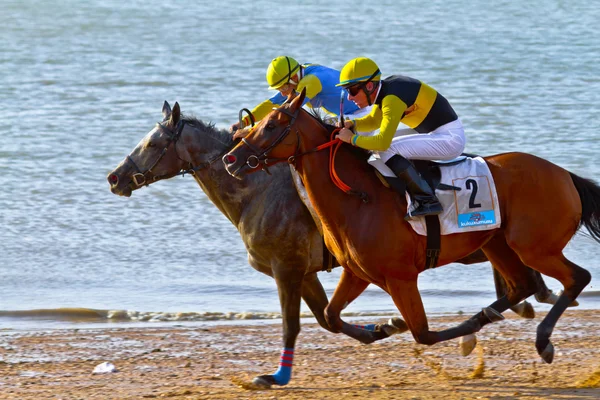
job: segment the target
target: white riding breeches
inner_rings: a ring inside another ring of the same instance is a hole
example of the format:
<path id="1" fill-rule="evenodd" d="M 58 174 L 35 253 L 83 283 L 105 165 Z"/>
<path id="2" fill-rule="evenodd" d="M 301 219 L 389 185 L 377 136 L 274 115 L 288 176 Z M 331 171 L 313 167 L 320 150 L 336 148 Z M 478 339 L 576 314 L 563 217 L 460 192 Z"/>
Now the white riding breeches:
<path id="1" fill-rule="evenodd" d="M 419 133 L 412 129 L 401 129 L 397 130 L 390 146 L 387 150 L 378 152 L 379 156 L 384 163 L 388 161 L 393 155 L 400 155 L 407 159 L 426 160 L 450 160 L 456 158 L 464 151 L 465 145 L 465 138 L 464 129 L 460 120 L 458 119 L 440 127 L 429 133 L 425 134 Z"/>

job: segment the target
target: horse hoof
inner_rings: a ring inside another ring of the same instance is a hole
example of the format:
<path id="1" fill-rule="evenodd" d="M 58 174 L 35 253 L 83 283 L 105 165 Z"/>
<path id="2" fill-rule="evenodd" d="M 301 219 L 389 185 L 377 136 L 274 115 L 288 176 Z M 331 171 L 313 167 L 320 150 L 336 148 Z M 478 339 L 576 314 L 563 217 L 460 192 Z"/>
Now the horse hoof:
<path id="1" fill-rule="evenodd" d="M 270 389 L 272 385 L 276 383 L 272 375 L 262 375 L 254 378 L 252 382 L 255 385 L 260 388 L 269 389 Z"/>
<path id="2" fill-rule="evenodd" d="M 459 338 L 459 343 L 461 354 L 464 358 L 465 357 L 471 354 L 475 347 L 476 347 L 477 341 L 476 335 L 472 334 L 470 334 Z"/>
<path id="3" fill-rule="evenodd" d="M 400 319 L 401 318 L 393 317 L 395 318 L 390 318 L 387 323 L 388 324 L 383 326 L 384 330 L 390 336 L 395 334 L 399 334 L 408 331 L 408 327 L 404 320 Z"/>
<path id="4" fill-rule="evenodd" d="M 487 307 L 482 309 L 483 314 L 486 316 L 491 323 L 503 320 L 506 318 L 504 316 L 494 309 L 490 307 Z"/>
<path id="5" fill-rule="evenodd" d="M 549 364 L 553 363 L 554 351 L 554 347 L 550 341 L 547 346 L 545 348 L 541 353 L 539 353 L 543 361 Z"/>
<path id="6" fill-rule="evenodd" d="M 543 297 L 542 297 L 538 294 L 535 295 L 536 300 L 541 303 L 544 303 L 553 305 L 558 301 L 559 297 L 563 294 L 563 290 L 561 290 L 556 293 L 554 293 L 550 290 L 548 290 L 547 296 Z M 577 300 L 573 300 L 568 306 L 569 307 L 575 307 L 579 306 L 579 304 Z"/>
<path id="7" fill-rule="evenodd" d="M 523 301 L 512 308 L 517 314 L 523 318 L 530 319 L 536 318 L 535 317 L 535 312 L 533 307 L 529 302 L 525 301 Z"/>

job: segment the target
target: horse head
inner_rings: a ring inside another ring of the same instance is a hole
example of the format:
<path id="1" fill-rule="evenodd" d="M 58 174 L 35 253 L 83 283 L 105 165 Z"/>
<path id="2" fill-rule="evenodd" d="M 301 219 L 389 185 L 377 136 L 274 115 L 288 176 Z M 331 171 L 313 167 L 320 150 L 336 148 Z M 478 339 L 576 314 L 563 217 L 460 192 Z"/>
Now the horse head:
<path id="1" fill-rule="evenodd" d="M 179 103 L 175 103 L 173 110 L 165 100 L 162 110 L 163 120 L 159 123 L 149 132 L 145 136 L 131 152 L 107 177 L 112 193 L 127 197 L 131 196 L 132 191 L 136 190 L 145 185 L 177 175 L 189 163 L 182 158 L 177 149 L 184 126 L 184 122 L 181 118 Z"/>
<path id="2" fill-rule="evenodd" d="M 287 160 L 299 152 L 300 138 L 296 129 L 293 129 L 301 110 L 306 94 L 304 89 L 298 96 L 290 96 L 287 101 L 280 107 L 275 109 L 263 119 L 242 138 L 240 143 L 229 152 L 223 156 L 223 161 L 229 173 L 240 180 L 243 175 L 255 172 L 261 169 L 268 171 L 268 166 Z"/>

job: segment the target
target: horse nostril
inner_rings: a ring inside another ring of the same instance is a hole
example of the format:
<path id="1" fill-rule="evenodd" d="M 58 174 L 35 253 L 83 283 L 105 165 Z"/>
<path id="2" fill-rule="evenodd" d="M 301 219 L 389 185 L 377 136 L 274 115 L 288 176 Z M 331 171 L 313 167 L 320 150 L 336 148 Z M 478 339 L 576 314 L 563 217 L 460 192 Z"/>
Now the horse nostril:
<path id="1" fill-rule="evenodd" d="M 108 178 L 109 182 L 111 185 L 115 185 L 117 184 L 119 180 L 117 175 L 113 174 L 111 174 Z"/>
<path id="2" fill-rule="evenodd" d="M 223 155 L 223 160 L 226 165 L 230 165 L 236 162 L 236 158 L 234 155 L 228 154 L 224 156 Z"/>

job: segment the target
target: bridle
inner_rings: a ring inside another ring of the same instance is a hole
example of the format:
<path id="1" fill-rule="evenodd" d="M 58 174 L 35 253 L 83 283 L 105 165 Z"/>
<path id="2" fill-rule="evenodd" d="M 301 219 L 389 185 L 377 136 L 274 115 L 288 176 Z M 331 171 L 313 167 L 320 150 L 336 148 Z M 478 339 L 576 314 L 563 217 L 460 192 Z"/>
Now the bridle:
<path id="1" fill-rule="evenodd" d="M 298 156 L 296 154 L 288 158 L 269 158 L 269 153 L 280 143 L 287 137 L 298 116 L 300 109 L 299 107 L 292 115 L 287 109 L 281 107 L 272 109 L 287 115 L 291 118 L 288 124 L 274 142 L 270 144 L 267 148 L 263 150 L 250 143 L 246 138 L 241 138 L 242 142 L 250 148 L 255 153 L 249 156 L 246 161 L 246 165 L 253 169 L 257 168 L 262 165 L 266 173 L 270 174 L 268 168 L 269 162 L 276 163 L 285 160 L 291 161 L 289 160 Z M 298 142 L 295 153 L 298 152 L 300 143 L 300 137 L 297 131 L 296 132 Z"/>
<path id="2" fill-rule="evenodd" d="M 146 171 L 142 172 L 141 170 L 129 155 L 126 158 L 125 164 L 130 163 L 136 172 L 137 173 L 132 174 L 132 183 L 136 185 L 136 189 L 144 185 L 148 185 L 159 180 L 174 176 L 182 176 L 186 174 L 195 175 L 195 173 L 206 168 L 210 167 L 213 163 L 222 158 L 222 154 L 219 154 L 218 156 L 207 162 L 194 166 L 191 162 L 184 159 L 178 154 L 177 147 L 177 143 L 180 138 L 186 122 L 181 118 L 173 131 L 169 129 L 160 123 L 159 124 L 162 129 L 169 132 L 169 139 L 165 146 L 155 161 Z M 152 171 L 160 162 L 166 154 L 171 144 L 174 144 L 174 150 L 177 158 L 187 164 L 188 168 L 183 168 L 173 175 L 155 175 Z M 225 152 L 229 151 L 228 147 Z"/>
<path id="3" fill-rule="evenodd" d="M 348 194 L 357 196 L 365 203 L 369 203 L 369 196 L 364 192 L 356 191 L 342 181 L 337 174 L 335 167 L 335 157 L 342 141 L 334 137 L 340 129 L 334 130 L 331 134 L 330 141 L 304 152 L 300 153 L 300 149 L 301 139 L 298 130 L 296 130 L 297 141 L 296 148 L 293 155 L 287 158 L 269 158 L 269 153 L 288 136 L 295 122 L 301 109 L 299 106 L 293 114 L 283 107 L 272 109 L 287 115 L 291 117 L 290 122 L 273 142 L 267 148 L 263 150 L 250 143 L 245 137 L 241 142 L 248 146 L 254 153 L 246 158 L 246 165 L 253 169 L 257 168 L 262 165 L 262 167 L 269 175 L 268 166 L 270 161 L 273 164 L 286 160 L 290 164 L 295 165 L 296 161 L 302 156 L 328 148 L 330 149 L 329 166 L 330 177 L 334 184 L 341 190 Z"/>

